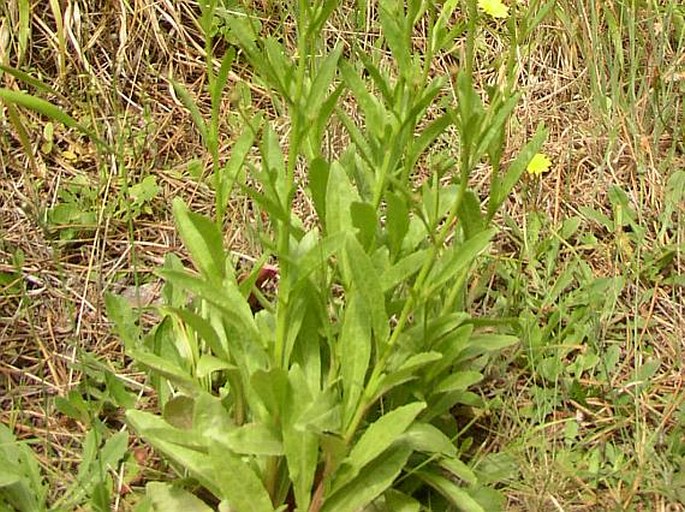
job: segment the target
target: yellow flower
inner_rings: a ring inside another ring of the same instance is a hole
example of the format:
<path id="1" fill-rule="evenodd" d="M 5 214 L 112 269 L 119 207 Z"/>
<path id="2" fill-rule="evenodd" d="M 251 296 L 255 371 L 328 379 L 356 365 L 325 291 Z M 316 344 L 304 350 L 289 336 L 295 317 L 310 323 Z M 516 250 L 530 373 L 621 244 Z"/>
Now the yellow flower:
<path id="1" fill-rule="evenodd" d="M 501 0 L 478 0 L 478 7 L 486 13 L 495 18 L 505 18 L 509 15 L 508 8 Z"/>
<path id="2" fill-rule="evenodd" d="M 533 157 L 527 167 L 527 173 L 534 175 L 539 176 L 543 173 L 548 171 L 552 163 L 550 159 L 546 155 L 542 153 L 536 153 Z"/>

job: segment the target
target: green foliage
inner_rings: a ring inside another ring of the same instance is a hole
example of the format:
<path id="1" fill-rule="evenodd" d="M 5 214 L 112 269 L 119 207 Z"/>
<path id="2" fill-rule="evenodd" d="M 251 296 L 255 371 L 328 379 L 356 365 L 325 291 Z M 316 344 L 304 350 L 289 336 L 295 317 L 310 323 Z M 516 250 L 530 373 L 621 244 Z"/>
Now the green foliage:
<path id="1" fill-rule="evenodd" d="M 379 10 L 384 39 L 397 67 L 395 74 L 384 71 L 374 55 L 357 55 L 362 67 L 343 57 L 340 47 L 325 50 L 318 40 L 320 28 L 335 7 L 334 2 L 301 3 L 297 15 L 299 57 L 292 58 L 276 38 L 261 38 L 257 21 L 219 9 L 215 2 L 204 2 L 201 21 L 208 39 L 219 33 L 236 46 L 271 93 L 274 105 L 285 105 L 292 125 L 286 146 L 268 123 L 259 137 L 260 166 L 248 166 L 255 187 L 239 183 L 269 217 L 273 231 L 265 236 L 265 247 L 280 266 L 276 302 L 254 314 L 247 299 L 253 289 L 239 281 L 222 243 L 220 207 L 215 222 L 189 211 L 180 200 L 173 203 L 177 227 L 198 273 L 189 272 L 171 258 L 160 272 L 166 283 L 162 320 L 151 332 L 142 335 L 126 302 L 110 297 L 107 304 L 130 356 L 148 370 L 160 398 L 162 415 L 130 409 L 127 422 L 147 441 L 216 497 L 220 510 L 332 510 L 415 510 L 419 503 L 411 496 L 428 495 L 464 510 L 488 510 L 502 505 L 492 492 L 485 492 L 455 447 L 458 426 L 450 411 L 456 404 L 483 405 L 479 396 L 468 389 L 479 382 L 490 355 L 515 342 L 515 337 L 477 331 L 463 308 L 472 264 L 487 247 L 494 233 L 489 222 L 544 139 L 542 130 L 504 174 L 493 178 L 487 216 L 482 213 L 478 197 L 467 187 L 470 170 L 485 157 L 499 170 L 500 142 L 518 97 L 499 94 L 486 106 L 466 73 L 457 74 L 456 110 L 442 102 L 442 114 L 426 123 L 426 115 L 446 85 L 446 78 L 426 79 L 432 56 L 451 44 L 444 11 L 432 27 L 431 51 L 423 56 L 410 48 L 414 26 L 429 9 L 428 3 L 414 2 L 406 9 L 393 2 L 382 2 Z M 448 177 L 453 185 L 441 186 L 437 175 L 415 190 L 411 184 L 418 160 L 448 128 L 460 132 L 459 173 Z M 145 510 L 208 509 L 200 501 L 178 485 L 149 483 Z M 321 141 L 331 116 L 336 115 L 350 134 L 350 144 L 338 159 L 322 154 Z M 304 185 L 319 217 L 320 228 L 306 228 L 291 207 L 296 188 Z M 177 86 L 210 153 L 216 152 L 216 113 L 206 122 L 185 92 Z M 239 178 L 259 120 L 235 148 L 240 156 L 231 159 L 230 184 Z M 229 50 L 216 77 L 210 70 L 212 105 L 218 102 L 233 55 Z M 348 94 L 354 98 L 365 120 L 361 128 L 341 109 L 340 99 Z M 298 157 L 304 157 L 309 179 L 300 184 L 294 170 Z M 453 1 L 444 7 L 449 13 L 457 9 Z"/>

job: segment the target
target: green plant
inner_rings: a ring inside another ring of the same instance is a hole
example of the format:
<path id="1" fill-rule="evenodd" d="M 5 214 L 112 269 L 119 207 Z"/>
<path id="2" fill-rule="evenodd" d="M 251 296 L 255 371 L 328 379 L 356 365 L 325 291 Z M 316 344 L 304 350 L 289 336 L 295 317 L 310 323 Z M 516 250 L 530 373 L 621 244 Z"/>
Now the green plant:
<path id="1" fill-rule="evenodd" d="M 126 416 L 134 430 L 215 496 L 221 510 L 269 510 L 352 511 L 372 506 L 377 510 L 420 509 L 420 499 L 437 509 L 491 510 L 501 506 L 499 495 L 481 485 L 458 447 L 459 429 L 450 411 L 457 404 L 485 407 L 481 398 L 467 388 L 480 381 L 491 354 L 515 342 L 512 336 L 476 329 L 463 304 L 472 262 L 486 249 L 493 234 L 490 221 L 546 137 L 542 129 L 505 170 L 501 170 L 502 135 L 518 98 L 508 84 L 491 91 L 488 104 L 483 103 L 469 75 L 478 16 L 474 2 L 468 3 L 467 49 L 466 67 L 451 85 L 457 108 L 441 97 L 447 77 L 428 79 L 432 58 L 451 44 L 456 33 L 447 24 L 458 3 L 450 1 L 439 10 L 426 2 L 412 2 L 407 9 L 387 0 L 378 5 L 383 42 L 391 52 L 396 66 L 392 72 L 375 56 L 358 53 L 361 67 L 343 57 L 340 46 L 329 52 L 320 40 L 321 28 L 336 7 L 334 2 L 297 3 L 297 58 L 291 59 L 275 37 L 260 37 L 249 17 L 222 15 L 222 24 L 260 80 L 270 87 L 274 103 L 286 107 L 291 124 L 286 154 L 275 130 L 267 123 L 261 131 L 258 166 L 241 157 L 229 177 L 232 185 L 244 164 L 258 188 L 239 183 L 268 216 L 274 232 L 264 235 L 264 248 L 280 267 L 275 303 L 265 301 L 256 315 L 248 303 L 260 266 L 243 282 L 236 277 L 233 261 L 221 244 L 222 204 L 217 203 L 217 223 L 189 211 L 180 200 L 174 202 L 175 223 L 198 272 L 185 271 L 175 257 L 159 272 L 167 280 L 161 323 L 143 336 L 126 301 L 108 296 L 108 310 L 131 358 L 148 369 L 160 398 L 161 415 L 131 409 Z M 419 158 L 443 132 L 453 128 L 459 131 L 458 173 L 440 172 L 415 188 L 411 183 Z M 150 483 L 146 506 L 153 510 L 211 509 L 179 486 Z M 334 112 L 352 141 L 338 159 L 322 153 L 322 137 Z M 470 172 L 485 157 L 494 167 L 486 213 L 469 185 Z M 296 188 L 305 186 L 321 225 L 308 228 L 292 209 Z M 185 101 L 216 163 L 215 116 L 207 125 L 187 96 Z M 431 21 L 426 54 L 415 52 L 410 45 L 414 26 L 423 17 Z M 217 78 L 209 77 L 213 105 L 223 88 L 233 52 L 229 49 Z M 365 118 L 361 128 L 341 108 L 345 92 L 353 98 Z M 202 2 L 202 24 L 210 35 L 215 2 Z M 215 166 L 217 202 L 227 197 L 222 171 Z M 426 112 L 436 102 L 443 113 L 430 120 Z M 300 157 L 305 161 L 306 180 L 295 171 Z M 248 133 L 260 126 L 248 120 Z M 372 81 L 360 78 L 362 68 Z"/>

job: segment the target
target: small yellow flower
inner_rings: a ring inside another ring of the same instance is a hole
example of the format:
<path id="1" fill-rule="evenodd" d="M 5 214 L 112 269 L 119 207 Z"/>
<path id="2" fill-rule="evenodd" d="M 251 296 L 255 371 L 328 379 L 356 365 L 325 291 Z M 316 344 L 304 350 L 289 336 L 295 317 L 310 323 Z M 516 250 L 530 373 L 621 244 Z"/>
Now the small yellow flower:
<path id="1" fill-rule="evenodd" d="M 489 15 L 495 18 L 505 18 L 509 15 L 508 8 L 501 0 L 478 0 L 478 7 L 483 11 Z"/>
<path id="2" fill-rule="evenodd" d="M 527 172 L 532 175 L 539 176 L 545 172 L 549 170 L 552 163 L 550 159 L 546 155 L 542 153 L 536 153 L 533 157 L 527 167 Z"/>

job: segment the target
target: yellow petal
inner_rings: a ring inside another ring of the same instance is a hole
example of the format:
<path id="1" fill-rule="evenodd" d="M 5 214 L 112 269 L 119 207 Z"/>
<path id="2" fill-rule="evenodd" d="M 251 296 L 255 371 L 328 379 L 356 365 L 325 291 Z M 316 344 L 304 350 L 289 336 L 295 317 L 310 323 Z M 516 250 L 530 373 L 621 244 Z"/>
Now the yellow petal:
<path id="1" fill-rule="evenodd" d="M 505 18 L 509 15 L 508 8 L 501 0 L 478 0 L 478 7 L 483 11 L 489 15 L 495 18 Z"/>
<path id="2" fill-rule="evenodd" d="M 527 172 L 534 175 L 538 176 L 543 173 L 548 171 L 552 163 L 550 159 L 546 155 L 542 153 L 536 153 L 533 157 L 527 167 Z"/>

